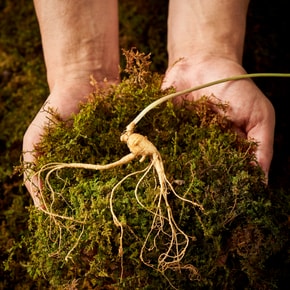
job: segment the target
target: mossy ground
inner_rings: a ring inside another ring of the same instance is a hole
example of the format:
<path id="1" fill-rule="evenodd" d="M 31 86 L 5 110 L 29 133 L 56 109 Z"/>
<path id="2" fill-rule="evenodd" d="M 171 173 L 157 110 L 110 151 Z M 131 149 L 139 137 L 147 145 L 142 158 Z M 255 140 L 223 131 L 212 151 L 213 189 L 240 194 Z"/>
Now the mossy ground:
<path id="1" fill-rule="evenodd" d="M 270 177 L 269 190 L 264 190 L 253 166 L 244 171 L 238 166 L 223 185 L 230 192 L 240 189 L 249 196 L 237 207 L 245 216 L 230 217 L 224 227 L 218 228 L 217 222 L 227 221 L 226 216 L 217 214 L 225 200 L 212 199 L 212 193 L 221 190 L 220 180 L 226 180 L 227 175 L 221 174 L 222 170 L 232 168 L 227 159 L 224 164 L 211 159 L 212 155 L 200 154 L 208 152 L 223 153 L 213 141 L 235 143 L 222 125 L 222 135 L 216 136 L 216 126 L 210 130 L 194 125 L 199 119 L 192 116 L 187 120 L 187 110 L 176 111 L 169 104 L 154 111 L 144 119 L 137 129 L 154 142 L 166 160 L 165 167 L 171 180 L 186 180 L 185 185 L 175 187 L 184 193 L 184 186 L 191 185 L 194 190 L 194 198 L 204 202 L 211 209 L 205 220 L 197 221 L 188 214 L 189 208 L 179 208 L 172 199 L 172 205 L 182 212 L 181 225 L 186 228 L 186 223 L 192 222 L 197 242 L 192 244 L 188 253 L 194 257 L 193 263 L 204 277 L 209 268 L 213 270 L 199 285 L 216 280 L 219 286 L 235 277 L 240 285 L 228 285 L 228 289 L 245 289 L 251 276 L 251 283 L 257 283 L 261 277 L 268 289 L 275 289 L 275 284 L 283 290 L 283 280 L 287 281 L 289 266 L 288 224 L 285 219 L 289 214 L 289 114 L 286 102 L 289 92 L 289 80 L 257 80 L 258 84 L 274 104 L 277 116 L 275 151 Z M 73 277 L 84 277 L 85 272 L 90 274 L 77 282 L 88 289 L 97 283 L 95 279 L 96 271 L 108 270 L 111 278 L 98 280 L 105 284 L 111 284 L 118 280 L 120 264 L 116 254 L 117 241 L 107 238 L 113 233 L 118 231 L 111 222 L 109 213 L 106 208 L 106 199 L 99 197 L 100 188 L 108 193 L 120 176 L 143 165 L 136 162 L 111 172 L 95 173 L 84 170 L 74 170 L 75 178 L 70 181 L 74 186 L 79 177 L 83 182 L 73 187 L 69 202 L 83 206 L 92 195 L 87 207 L 92 211 L 87 218 L 103 217 L 95 223 L 88 221 L 88 227 L 98 234 L 94 239 L 90 236 L 87 244 L 83 244 L 85 234 L 81 235 L 82 257 L 74 257 L 80 266 L 91 264 L 89 268 L 75 267 L 70 258 L 67 265 L 60 263 L 68 252 L 50 248 L 57 245 L 42 240 L 48 233 L 43 226 L 51 220 L 27 207 L 32 201 L 22 185 L 22 176 L 13 173 L 13 168 L 20 163 L 22 137 L 26 128 L 48 94 L 39 33 L 32 2 L 7 0 L 0 3 L 0 98 L 1 135 L 0 140 L 1 223 L 0 254 L 0 289 L 49 289 L 48 276 L 52 279 L 51 284 L 59 285 L 67 280 L 70 285 L 77 284 Z M 289 45 L 286 38 L 289 21 L 284 3 L 277 3 L 274 8 L 278 13 L 273 13 L 272 1 L 252 2 L 249 13 L 244 63 L 248 72 L 289 71 L 290 63 Z M 111 162 L 127 153 L 127 147 L 117 141 L 130 118 L 152 100 L 161 95 L 157 92 L 150 91 L 148 98 L 127 100 L 134 110 L 124 111 L 120 108 L 129 106 L 117 100 L 106 109 L 116 126 L 100 117 L 101 124 L 96 129 L 92 126 L 86 134 L 81 133 L 82 127 L 89 128 L 82 120 L 74 120 L 79 129 L 60 136 L 69 142 L 58 148 L 53 147 L 54 156 L 63 157 L 62 161 L 68 161 L 66 151 L 74 149 L 81 154 L 74 156 L 75 160 L 90 162 Z M 151 70 L 163 73 L 166 67 L 166 21 L 167 1 L 120 1 L 121 47 L 128 48 L 135 46 L 141 51 L 152 54 Z M 130 247 L 124 256 L 129 268 L 124 285 L 148 285 L 158 282 L 164 289 L 169 284 L 159 275 L 155 275 L 139 262 L 137 251 Z M 135 180 L 129 179 L 116 194 L 116 210 L 120 209 L 127 224 L 144 229 L 146 222 L 137 218 L 147 214 L 133 203 L 132 192 Z M 71 224 L 70 232 L 63 235 L 61 247 L 65 249 L 67 238 L 71 239 L 68 250 L 73 246 L 83 226 Z M 126 232 L 127 243 L 135 242 L 137 249 L 141 242 L 130 232 Z M 104 248 L 111 256 L 103 255 L 99 262 L 89 263 L 95 254 L 101 255 Z M 168 130 L 168 120 L 164 120 L 164 112 L 177 122 Z M 201 168 L 213 162 L 219 170 L 206 171 Z M 165 127 L 169 135 L 160 139 L 154 128 L 164 132 Z M 199 149 L 183 155 L 183 150 L 188 151 L 190 142 Z M 234 149 L 243 152 L 245 144 L 241 147 L 224 150 L 228 156 Z M 59 231 L 51 230 L 51 240 L 57 241 Z M 82 112 L 93 111 L 95 105 L 93 101 Z M 103 249 L 96 251 L 96 241 L 103 241 Z M 56 255 L 44 261 L 44 254 L 50 251 Z M 140 273 L 141 281 L 131 271 L 132 267 Z M 130 209 L 135 215 L 127 216 L 123 208 Z M 188 174 L 187 181 L 184 175 L 191 168 L 196 175 Z M 185 274 L 178 283 L 189 283 Z M 143 197 L 145 203 L 151 196 L 148 191 Z M 33 246 L 28 239 L 35 240 L 40 248 Z M 234 194 L 228 201 L 230 208 L 233 204 Z M 41 263 L 43 267 L 37 270 L 34 263 Z M 108 269 L 107 260 L 112 261 L 112 268 Z M 79 212 L 71 211 L 66 214 L 76 214 L 82 216 Z M 44 249 L 43 255 L 38 255 L 39 249 Z M 50 263 L 54 259 L 57 270 Z M 96 136 L 96 132 L 100 132 L 103 138 Z M 105 207 L 101 213 L 95 209 Z M 173 273 L 168 273 L 169 278 L 175 277 Z M 207 259 L 208 265 L 199 258 Z M 189 132 L 188 126 L 196 128 Z M 239 269 L 235 273 L 229 269 Z M 204 199 L 205 189 L 208 194 Z M 237 153 L 237 161 L 241 156 Z M 211 208 L 213 200 L 216 204 Z"/>

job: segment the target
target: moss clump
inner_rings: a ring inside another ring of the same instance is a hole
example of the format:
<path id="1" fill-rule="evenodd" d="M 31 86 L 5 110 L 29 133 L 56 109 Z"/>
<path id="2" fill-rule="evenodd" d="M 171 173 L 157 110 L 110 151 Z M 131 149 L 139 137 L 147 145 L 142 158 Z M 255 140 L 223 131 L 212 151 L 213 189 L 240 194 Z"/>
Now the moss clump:
<path id="1" fill-rule="evenodd" d="M 254 158 L 255 144 L 242 139 L 231 130 L 231 123 L 215 111 L 227 109 L 224 104 L 212 105 L 207 97 L 198 102 L 186 103 L 181 107 L 177 108 L 168 102 L 149 112 L 135 130 L 146 136 L 158 149 L 163 159 L 166 175 L 179 195 L 203 205 L 203 211 L 169 193 L 168 198 L 177 224 L 191 239 L 185 256 L 181 263 L 183 270 L 167 270 L 162 274 L 141 262 L 139 255 L 153 218 L 150 212 L 156 205 L 156 176 L 153 171 L 143 178 L 136 193 L 135 188 L 142 175 L 140 171 L 147 166 L 137 161 L 105 171 L 97 171 L 68 168 L 51 175 L 50 180 L 54 193 L 47 188 L 43 188 L 43 195 L 51 213 L 51 216 L 31 206 L 29 224 L 31 235 L 22 240 L 29 252 L 30 260 L 25 267 L 34 279 L 46 279 L 54 289 L 159 289 L 174 287 L 181 289 L 191 288 L 198 289 L 274 289 L 279 287 L 280 272 L 274 262 L 278 255 L 287 254 L 287 246 L 289 242 L 288 219 L 289 208 L 285 208 L 285 200 L 272 194 L 265 186 L 264 177 Z M 118 140 L 126 127 L 142 109 L 155 100 L 168 93 L 160 90 L 162 78 L 157 74 L 150 73 L 148 56 L 132 51 L 125 53 L 128 60 L 124 78 L 120 84 L 105 91 L 96 88 L 87 104 L 82 105 L 80 112 L 69 121 L 57 120 L 48 127 L 38 150 L 42 153 L 38 158 L 38 169 L 49 162 L 76 162 L 105 164 L 115 161 L 128 154 L 128 148 Z M 114 224 L 109 206 L 110 192 L 116 183 L 131 172 L 139 172 L 124 181 L 115 193 L 113 203 L 114 211 L 124 227 L 123 250 L 123 264 L 118 253 L 120 230 Z M 157 268 L 157 255 L 167 247 L 166 233 L 160 233 L 159 237 L 148 240 L 145 260 Z M 158 245 L 153 251 L 149 245 Z"/>

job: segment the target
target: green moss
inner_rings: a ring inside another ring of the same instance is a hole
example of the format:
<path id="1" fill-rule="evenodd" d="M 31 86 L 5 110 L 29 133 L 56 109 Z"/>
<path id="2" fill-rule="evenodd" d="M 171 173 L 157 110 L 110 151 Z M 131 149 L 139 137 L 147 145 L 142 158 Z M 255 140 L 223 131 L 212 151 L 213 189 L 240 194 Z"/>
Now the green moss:
<path id="1" fill-rule="evenodd" d="M 0 289 L 50 289 L 48 279 L 55 284 L 72 285 L 80 284 L 79 288 L 90 289 L 97 284 L 98 279 L 94 273 L 101 273 L 98 261 L 92 258 L 94 251 L 83 254 L 87 262 L 81 265 L 82 271 L 70 276 L 62 269 L 56 274 L 49 272 L 49 267 L 37 268 L 37 254 L 44 265 L 46 254 L 35 251 L 32 259 L 29 255 L 34 250 L 33 243 L 40 220 L 32 221 L 38 214 L 31 213 L 31 232 L 27 227 L 30 218 L 26 206 L 31 203 L 31 199 L 22 185 L 22 176 L 13 173 L 13 167 L 20 163 L 22 135 L 48 94 L 40 37 L 32 1 L 4 0 L 0 2 L 0 141 L 0 204 L 1 224 L 0 247 Z M 279 285 L 278 289 L 287 289 L 289 270 L 289 243 L 287 239 L 288 225 L 285 219 L 289 214 L 289 143 L 288 108 L 284 104 L 287 98 L 289 85 L 287 81 L 273 81 L 259 79 L 259 86 L 275 105 L 277 119 L 275 145 L 275 153 L 270 172 L 270 183 L 274 188 L 263 194 L 264 205 L 260 198 L 252 206 L 250 197 L 243 205 L 249 209 L 251 216 L 256 212 L 259 229 L 265 229 L 265 234 L 269 239 L 273 236 L 274 243 L 267 248 L 269 257 L 266 262 L 264 258 L 260 261 L 264 266 L 259 277 L 266 277 L 270 290 Z M 130 106 L 125 104 L 108 107 L 106 113 L 117 125 L 116 117 L 125 118 L 117 131 L 108 121 L 105 128 L 110 137 L 95 139 L 103 143 L 96 146 L 94 139 L 85 137 L 101 131 L 103 127 L 96 122 L 97 127 L 87 126 L 99 111 L 97 105 L 91 104 L 91 115 L 80 114 L 79 118 L 87 122 L 78 121 L 72 140 L 72 132 L 60 131 L 56 130 L 53 134 L 56 146 L 51 142 L 50 147 L 58 153 L 47 153 L 49 159 L 68 161 L 72 159 L 95 163 L 101 160 L 106 163 L 118 158 L 129 151 L 126 146 L 118 143 L 119 133 L 124 130 L 128 112 L 134 109 L 129 115 L 134 117 L 148 102 L 139 93 L 140 104 L 136 104 L 133 99 Z M 287 11 L 282 4 L 274 6 L 278 13 L 273 14 L 273 7 L 266 3 L 261 5 L 251 1 L 244 61 L 248 72 L 288 71 L 289 55 L 289 45 L 286 41 L 285 35 L 289 26 L 284 24 Z M 134 47 L 147 53 L 151 52 L 153 63 L 150 70 L 162 73 L 166 70 L 166 24 L 168 0 L 160 1 L 127 0 L 120 2 L 120 46 L 127 49 Z M 260 241 L 262 236 L 251 226 L 233 226 L 223 233 L 223 240 L 215 239 L 211 243 L 208 239 L 199 240 L 199 244 L 187 253 L 195 259 L 191 262 L 200 268 L 200 272 L 206 273 L 205 264 L 214 265 L 212 245 L 222 245 L 225 250 L 233 238 L 242 237 L 251 243 L 240 244 L 239 255 L 229 250 L 230 255 L 222 254 L 220 260 L 222 265 L 226 258 L 226 266 L 219 266 L 208 273 L 208 285 L 217 281 L 218 287 L 241 289 L 247 288 L 247 276 L 241 268 L 253 275 L 253 271 L 248 262 L 247 255 L 255 241 Z M 162 123 L 162 139 L 158 131 L 150 133 L 158 147 L 162 146 L 162 155 L 171 157 L 166 163 L 166 171 L 178 173 L 176 179 L 185 180 L 188 175 L 181 173 L 183 169 L 191 168 L 197 172 L 199 161 L 192 160 L 192 165 L 185 166 L 187 146 L 192 142 L 196 146 L 195 140 L 187 140 L 179 130 L 185 130 L 183 126 L 178 127 L 174 133 L 168 133 L 169 138 L 165 138 L 167 128 L 172 125 L 162 114 L 162 110 L 155 110 L 154 114 L 148 115 L 140 124 L 138 130 L 146 132 L 153 128 L 157 128 L 160 118 L 168 121 Z M 96 192 L 96 188 L 104 188 L 107 193 L 122 175 L 135 170 L 139 166 L 138 162 L 132 162 L 128 169 L 124 167 L 113 172 L 102 172 L 101 180 L 95 182 L 94 173 L 81 170 L 74 171 L 73 178 L 80 177 L 81 185 L 74 181 L 73 187 L 78 186 L 78 199 L 81 192 Z M 152 285 L 161 279 L 160 288 L 167 282 L 141 265 L 138 259 L 139 252 L 136 250 L 130 257 L 143 280 L 143 284 L 152 289 Z M 199 177 L 193 183 L 189 175 L 187 186 L 194 194 L 201 195 L 212 181 L 202 177 L 204 173 L 200 172 Z M 147 225 L 143 210 L 139 209 L 138 219 L 131 219 L 130 223 L 144 231 Z M 187 115 L 180 111 L 177 116 L 185 126 L 192 116 L 193 123 L 198 122 L 199 118 L 196 114 Z M 71 151 L 66 152 L 65 148 L 70 148 L 70 141 L 75 146 L 80 142 L 81 157 L 74 153 L 70 158 Z M 91 208 L 104 207 L 103 199 L 92 198 Z M 203 230 L 195 219 L 194 235 L 202 236 Z M 127 276 L 125 284 L 131 283 L 132 288 L 137 288 L 136 278 Z M 179 205 L 183 217 L 192 214 L 190 210 Z M 111 224 L 111 216 L 107 210 L 104 220 Z M 65 137 L 69 144 L 60 146 L 59 141 Z M 102 283 L 110 285 L 112 278 L 103 278 Z M 207 136 L 204 130 L 198 130 L 196 135 Z M 27 269 L 37 277 L 33 280 L 27 274 Z M 240 284 L 231 286 L 231 276 Z M 92 266 L 90 276 L 86 271 L 88 263 Z M 188 223 L 182 219 L 175 218 L 182 225 Z M 239 187 L 239 177 L 232 183 Z M 100 215 L 96 209 L 94 216 L 104 216 L 104 212 Z M 139 87 L 133 87 L 135 91 L 143 92 Z M 167 110 L 175 118 L 175 111 Z M 52 247 L 46 240 L 42 239 L 47 244 L 47 248 Z M 63 272 L 63 280 L 57 280 Z M 252 191 L 253 182 L 247 190 Z M 143 190 L 151 193 L 150 187 Z M 113 136 L 117 138 L 115 142 L 111 142 Z M 159 97 L 158 93 L 149 100 Z M 199 159 L 201 154 L 194 150 Z M 144 128 L 144 124 L 148 124 L 149 128 Z M 118 237 L 114 245 L 118 246 Z M 126 97 L 130 98 L 129 89 Z M 131 178 L 131 185 L 136 185 Z M 109 145 L 106 150 L 106 139 Z M 117 192 L 116 201 L 120 198 Z M 96 225 L 102 225 L 99 220 Z M 256 261 L 255 254 L 252 263 Z"/>
<path id="2" fill-rule="evenodd" d="M 179 289 L 191 288 L 198 289 L 237 289 L 238 285 L 243 289 L 274 289 L 278 287 L 279 274 L 272 261 L 284 251 L 288 243 L 288 211 L 280 193 L 280 200 L 265 187 L 263 174 L 257 165 L 254 154 L 255 144 L 242 139 L 231 130 L 231 123 L 216 112 L 206 97 L 199 102 L 185 104 L 177 109 L 171 102 L 162 105 L 148 113 L 138 124 L 136 131 L 146 136 L 158 149 L 163 159 L 166 175 L 179 195 L 203 205 L 203 211 L 177 198 L 171 193 L 168 197 L 175 219 L 183 231 L 191 238 L 187 252 L 181 264 L 197 268 L 198 274 L 188 270 L 158 272 L 142 263 L 139 256 L 141 248 L 152 223 L 152 215 L 137 203 L 135 187 L 142 174 L 137 174 L 125 180 L 114 193 L 113 202 L 114 211 L 124 227 L 123 248 L 123 265 L 119 255 L 120 229 L 115 226 L 109 206 L 109 196 L 115 184 L 128 174 L 145 168 L 148 160 L 143 163 L 136 161 L 111 170 L 97 172 L 83 169 L 63 169 L 49 177 L 55 193 L 44 188 L 45 203 L 55 215 L 48 215 L 34 208 L 30 207 L 30 235 L 25 237 L 24 242 L 29 252 L 30 259 L 25 266 L 34 280 L 46 279 L 53 288 L 59 289 L 76 283 L 80 289 L 161 289 L 173 286 Z M 143 108 L 167 93 L 160 90 L 162 77 L 149 71 L 148 58 L 137 52 L 127 52 L 128 65 L 124 73 L 129 73 L 120 84 L 105 92 L 98 90 L 90 96 L 90 102 L 82 106 L 80 113 L 73 117 L 73 122 L 57 121 L 49 127 L 38 149 L 42 154 L 38 159 L 38 169 L 50 162 L 76 162 L 106 164 L 117 160 L 129 153 L 128 148 L 118 140 L 126 127 Z M 155 172 L 150 172 L 140 184 L 137 193 L 140 202 L 147 208 L 153 210 L 156 206 L 155 198 L 157 193 Z M 157 243 L 157 248 L 145 252 L 144 259 L 157 268 L 157 255 L 166 249 L 167 235 L 161 233 L 156 239 L 149 238 L 147 246 Z M 218 104 L 219 109 L 226 110 L 226 106 Z"/>

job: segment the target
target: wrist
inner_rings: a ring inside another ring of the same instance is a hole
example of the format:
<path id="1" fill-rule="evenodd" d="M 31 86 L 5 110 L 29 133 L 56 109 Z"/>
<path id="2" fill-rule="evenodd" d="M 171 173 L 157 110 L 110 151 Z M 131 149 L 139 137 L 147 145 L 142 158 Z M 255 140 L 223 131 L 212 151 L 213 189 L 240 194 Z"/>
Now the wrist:
<path id="1" fill-rule="evenodd" d="M 217 47 L 216 45 L 200 45 L 196 44 L 192 46 L 190 45 L 186 46 L 174 47 L 168 48 L 168 66 L 170 67 L 181 60 L 185 60 L 186 61 L 190 60 L 197 63 L 209 62 L 213 59 L 220 59 L 229 60 L 238 64 L 242 66 L 242 53 L 240 49 L 236 49 L 230 46 Z"/>
<path id="2" fill-rule="evenodd" d="M 179 59 L 184 57 L 188 57 L 192 55 L 212 55 L 230 59 L 241 64 L 242 60 L 244 41 L 248 0 L 235 1 L 229 0 L 222 1 L 218 0 L 194 0 L 196 1 L 188 0 L 181 1 L 175 0 L 170 0 L 168 24 L 168 47 L 169 65 L 171 65 Z"/>
<path id="3" fill-rule="evenodd" d="M 81 81 L 83 78 L 89 80 L 90 75 L 93 75 L 97 81 L 101 81 L 105 78 L 111 81 L 118 79 L 119 67 L 118 10 L 118 4 L 117 0 L 104 1 L 102 0 L 71 1 L 45 0 L 39 0 L 34 2 L 37 15 L 39 22 L 48 81 L 50 90 L 54 87 L 56 83 L 65 80 L 74 81 Z"/>
<path id="4" fill-rule="evenodd" d="M 75 85 L 84 86 L 89 85 L 91 75 L 97 82 L 101 84 L 106 82 L 111 83 L 117 83 L 119 80 L 119 56 L 115 59 L 112 57 L 108 58 L 106 62 L 93 59 L 89 60 L 89 59 L 82 63 L 77 62 L 71 63 L 65 63 L 61 65 L 55 66 L 47 66 L 47 78 L 50 90 L 51 92 L 55 87 L 62 86 L 66 86 Z M 52 68 L 55 67 L 55 69 Z"/>

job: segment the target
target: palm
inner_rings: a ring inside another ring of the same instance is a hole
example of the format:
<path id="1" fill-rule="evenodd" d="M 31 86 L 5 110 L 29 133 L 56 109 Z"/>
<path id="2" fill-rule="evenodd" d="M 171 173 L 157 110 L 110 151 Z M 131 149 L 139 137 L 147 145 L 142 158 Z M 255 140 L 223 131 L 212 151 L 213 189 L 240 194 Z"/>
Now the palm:
<path id="1" fill-rule="evenodd" d="M 196 91 L 185 97 L 190 100 L 195 100 L 205 95 L 209 96 L 213 95 L 218 99 L 225 103 L 229 104 L 229 108 L 227 112 L 228 117 L 234 124 L 237 131 L 245 136 L 249 139 L 254 139 L 259 145 L 256 153 L 257 159 L 263 170 L 267 173 L 269 169 L 273 151 L 273 143 L 275 116 L 273 107 L 270 102 L 254 83 L 252 80 L 248 79 L 228 82 L 216 85 Z M 238 64 L 228 59 L 214 58 L 212 57 L 203 61 L 196 61 L 183 59 L 175 64 L 172 68 L 167 71 L 163 86 L 164 87 L 174 86 L 177 90 L 181 90 L 196 86 L 220 79 L 241 74 L 245 74 L 245 70 Z"/>

